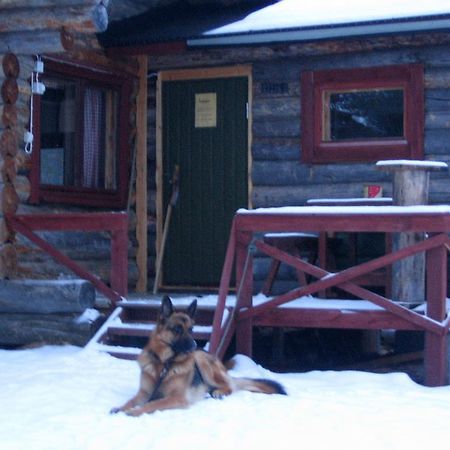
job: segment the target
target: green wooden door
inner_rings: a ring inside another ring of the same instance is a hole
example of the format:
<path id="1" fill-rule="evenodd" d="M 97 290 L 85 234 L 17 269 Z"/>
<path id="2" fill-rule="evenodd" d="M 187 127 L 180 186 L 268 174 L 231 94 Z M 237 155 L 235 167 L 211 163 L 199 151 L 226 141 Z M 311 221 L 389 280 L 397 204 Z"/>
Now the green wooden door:
<path id="1" fill-rule="evenodd" d="M 248 206 L 248 122 L 247 117 L 248 81 L 246 77 L 198 80 L 164 81 L 162 87 L 163 187 L 164 212 L 167 207 L 171 190 L 170 182 L 175 164 L 180 166 L 179 184 L 180 190 L 177 204 L 172 213 L 164 260 L 163 283 L 168 286 L 218 286 L 232 219 L 236 209 Z"/>

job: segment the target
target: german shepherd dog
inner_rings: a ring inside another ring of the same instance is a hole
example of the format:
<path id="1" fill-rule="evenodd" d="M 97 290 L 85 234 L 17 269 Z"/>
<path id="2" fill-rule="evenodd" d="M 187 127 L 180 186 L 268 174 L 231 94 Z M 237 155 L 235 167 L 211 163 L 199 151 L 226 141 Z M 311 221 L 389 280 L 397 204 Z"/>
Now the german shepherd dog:
<path id="1" fill-rule="evenodd" d="M 220 398 L 239 390 L 271 394 L 281 394 L 286 395 L 284 388 L 276 381 L 261 379 L 233 378 L 228 374 L 226 369 L 218 358 L 202 350 L 196 350 L 196 343 L 192 336 L 197 300 L 194 300 L 185 312 L 175 312 L 171 299 L 167 296 L 163 297 L 159 320 L 156 327 L 138 358 L 141 371 L 139 389 L 136 395 L 120 407 L 111 409 L 111 413 L 117 413 L 122 411 L 131 416 L 135 416 L 160 410 L 179 408 L 186 408 L 195 402 L 203 398 L 208 393 L 214 398 Z"/>

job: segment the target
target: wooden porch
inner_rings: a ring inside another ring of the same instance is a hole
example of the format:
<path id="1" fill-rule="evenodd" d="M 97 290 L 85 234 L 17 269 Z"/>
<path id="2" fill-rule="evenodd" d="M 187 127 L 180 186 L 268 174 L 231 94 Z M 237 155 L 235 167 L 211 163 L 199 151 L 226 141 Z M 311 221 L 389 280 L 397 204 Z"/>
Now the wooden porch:
<path id="1" fill-rule="evenodd" d="M 322 328 L 418 330 L 425 332 L 425 384 L 432 386 L 447 384 L 448 359 L 447 338 L 449 327 L 447 300 L 447 255 L 449 247 L 450 210 L 448 206 L 403 207 L 391 206 L 387 207 L 312 207 L 272 208 L 256 210 L 239 210 L 234 219 L 225 261 L 210 343 L 210 351 L 222 356 L 235 334 L 237 351 L 252 356 L 252 334 L 254 326 Z M 344 232 L 380 232 L 387 233 L 410 232 L 423 232 L 428 233 L 423 241 L 336 273 L 330 273 L 323 268 L 307 262 L 263 242 L 258 236 L 264 233 L 293 231 Z M 424 297 L 426 308 L 415 309 L 362 287 L 355 281 L 360 277 L 418 253 L 426 253 L 426 290 Z M 253 260 L 255 249 L 308 274 L 317 280 L 289 292 L 258 303 L 252 302 L 253 286 Z M 332 287 L 338 287 L 361 300 L 327 302 L 327 300 L 308 301 L 304 298 Z M 238 290 L 236 304 L 228 318 L 224 321 L 225 300 L 229 292 L 231 275 L 235 265 Z"/>

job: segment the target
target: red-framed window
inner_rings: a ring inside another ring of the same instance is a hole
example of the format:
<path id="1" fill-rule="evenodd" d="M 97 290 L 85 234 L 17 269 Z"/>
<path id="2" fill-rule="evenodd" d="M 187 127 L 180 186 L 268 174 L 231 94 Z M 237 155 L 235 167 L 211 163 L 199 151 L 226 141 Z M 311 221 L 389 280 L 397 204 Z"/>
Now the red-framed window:
<path id="1" fill-rule="evenodd" d="M 401 65 L 365 68 L 307 71 L 301 74 L 301 99 L 302 161 L 309 164 L 323 163 L 375 161 L 383 159 L 423 159 L 424 109 L 424 93 L 423 66 L 419 64 L 406 64 Z"/>
<path id="2" fill-rule="evenodd" d="M 45 58 L 45 73 L 40 77 L 46 88 L 43 95 L 33 95 L 33 132 L 34 136 L 31 175 L 31 203 L 48 202 L 114 208 L 122 208 L 126 205 L 130 166 L 130 100 L 132 85 L 132 77 L 119 73 L 114 73 L 97 68 L 91 68 Z"/>

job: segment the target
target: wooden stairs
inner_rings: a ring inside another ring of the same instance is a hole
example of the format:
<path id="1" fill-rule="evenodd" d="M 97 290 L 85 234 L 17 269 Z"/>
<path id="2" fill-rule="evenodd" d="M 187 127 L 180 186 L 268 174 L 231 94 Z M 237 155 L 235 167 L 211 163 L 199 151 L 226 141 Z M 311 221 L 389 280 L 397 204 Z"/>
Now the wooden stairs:
<path id="1" fill-rule="evenodd" d="M 123 300 L 117 303 L 114 310 L 86 347 L 96 349 L 122 359 L 136 359 L 156 325 L 161 305 L 160 299 L 151 299 L 149 300 Z M 200 349 L 208 343 L 212 330 L 212 326 L 215 309 L 215 305 L 198 303 L 196 317 L 196 323 L 194 327 L 193 335 Z M 182 310 L 189 305 L 185 302 L 179 304 L 173 299 L 176 310 Z"/>

